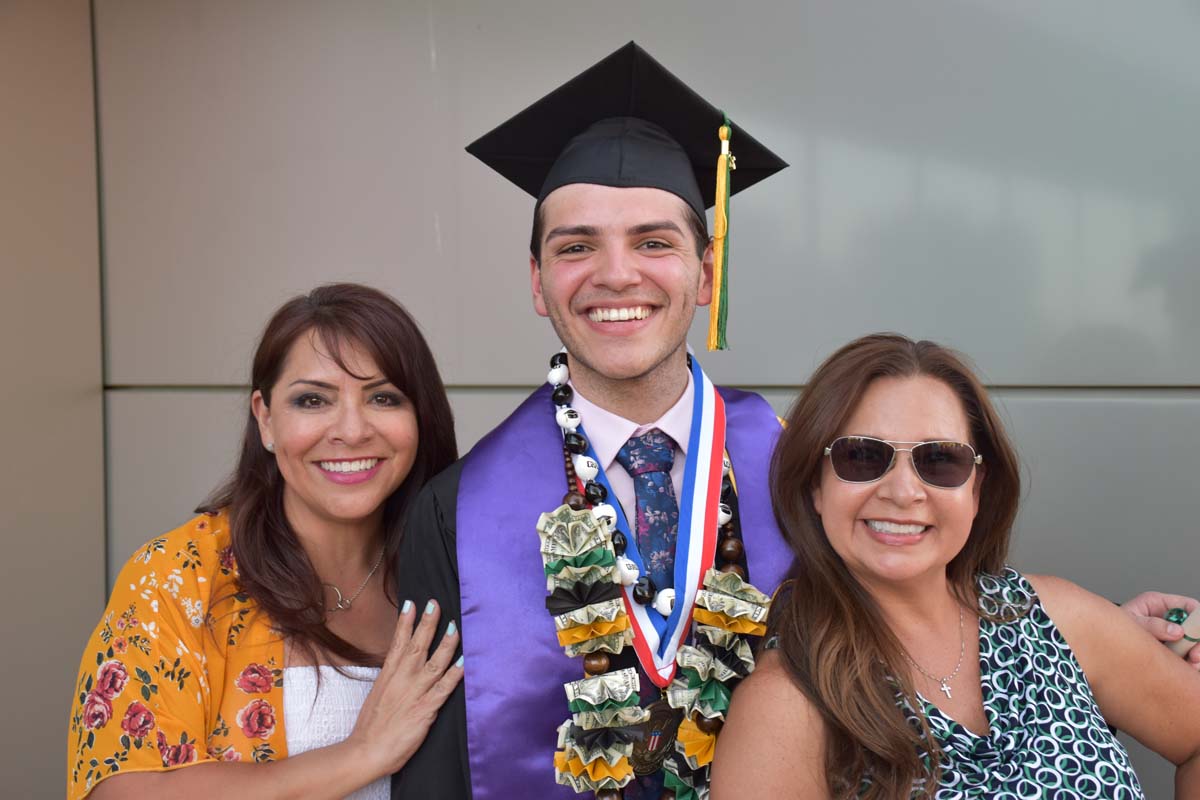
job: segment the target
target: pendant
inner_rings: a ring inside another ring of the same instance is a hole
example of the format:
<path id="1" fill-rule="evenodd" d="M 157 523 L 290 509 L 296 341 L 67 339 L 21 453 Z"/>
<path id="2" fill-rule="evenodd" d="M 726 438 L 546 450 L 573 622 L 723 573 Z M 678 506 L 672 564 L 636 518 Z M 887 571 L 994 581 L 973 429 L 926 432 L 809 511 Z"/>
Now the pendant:
<path id="1" fill-rule="evenodd" d="M 336 602 L 330 610 L 329 608 L 330 613 L 338 611 L 350 610 L 352 601 L 345 600 L 338 587 L 332 584 L 322 584 L 325 586 L 333 590 L 336 596 Z"/>
<path id="2" fill-rule="evenodd" d="M 946 694 L 947 698 L 952 698 L 951 692 L 951 688 L 948 682 L 948 679 L 943 678 L 941 681 L 940 690 Z"/>
<path id="3" fill-rule="evenodd" d="M 673 752 L 678 728 L 683 718 L 683 711 L 672 708 L 665 699 L 661 699 L 648 706 L 649 718 L 643 725 L 645 736 L 641 741 L 635 742 L 630 762 L 636 775 L 643 776 L 654 774 L 660 770 L 665 759 Z"/>

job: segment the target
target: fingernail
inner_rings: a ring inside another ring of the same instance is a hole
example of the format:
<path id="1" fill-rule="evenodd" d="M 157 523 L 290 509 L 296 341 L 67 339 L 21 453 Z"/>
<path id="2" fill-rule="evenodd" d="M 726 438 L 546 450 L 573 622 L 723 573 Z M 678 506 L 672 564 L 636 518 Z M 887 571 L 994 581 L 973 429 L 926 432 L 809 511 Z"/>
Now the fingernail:
<path id="1" fill-rule="evenodd" d="M 1176 624 L 1172 623 L 1167 625 L 1167 631 L 1168 635 L 1173 636 L 1178 636 L 1182 635 L 1182 628 Z"/>
<path id="2" fill-rule="evenodd" d="M 433 600 L 429 600 L 425 608 L 424 613 L 427 615 L 432 614 L 435 608 L 435 604 Z"/>
<path id="3" fill-rule="evenodd" d="M 457 632 L 457 627 L 455 622 L 451 621 L 448 625 L 446 631 L 446 635 L 451 636 L 455 635 Z"/>
<path id="4" fill-rule="evenodd" d="M 410 612 L 413 608 L 413 604 L 411 600 L 405 600 L 402 606 L 401 613 L 406 614 Z"/>
<path id="5" fill-rule="evenodd" d="M 457 667 L 462 667 L 464 663 L 464 656 L 462 655 L 461 654 L 455 663 L 456 668 Z"/>

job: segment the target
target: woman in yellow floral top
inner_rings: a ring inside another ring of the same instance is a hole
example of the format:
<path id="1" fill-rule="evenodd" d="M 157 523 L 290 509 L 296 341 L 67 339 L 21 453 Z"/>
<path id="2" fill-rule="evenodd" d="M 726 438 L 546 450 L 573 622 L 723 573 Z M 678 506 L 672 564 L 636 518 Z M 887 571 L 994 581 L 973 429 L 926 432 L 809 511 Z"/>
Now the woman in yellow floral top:
<path id="1" fill-rule="evenodd" d="M 105 612 L 84 651 L 70 721 L 68 748 L 68 798 L 225 796 L 308 797 L 378 796 L 423 740 L 437 710 L 463 675 L 454 620 L 430 655 L 439 622 L 436 604 L 400 603 L 392 580 L 404 509 L 418 487 L 456 458 L 452 416 L 435 363 L 413 320 L 393 299 L 367 287 L 339 284 L 319 288 L 280 307 L 266 328 L 253 361 L 250 406 L 239 462 L 230 480 L 203 505 L 200 516 L 143 546 L 122 569 Z M 291 698 L 292 675 L 318 674 L 314 707 L 334 680 L 365 676 L 360 709 L 348 735 L 320 746 L 284 726 L 285 674 Z M 306 753 L 288 753 L 288 742 L 304 739 Z"/>

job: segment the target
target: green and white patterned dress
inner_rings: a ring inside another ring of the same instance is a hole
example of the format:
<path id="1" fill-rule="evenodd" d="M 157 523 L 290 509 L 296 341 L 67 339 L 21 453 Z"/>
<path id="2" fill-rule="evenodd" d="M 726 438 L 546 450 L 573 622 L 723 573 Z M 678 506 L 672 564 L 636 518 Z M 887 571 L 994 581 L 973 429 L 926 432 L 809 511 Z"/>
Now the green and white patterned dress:
<path id="1" fill-rule="evenodd" d="M 979 627 L 979 654 L 983 705 L 991 727 L 987 737 L 974 734 L 922 698 L 932 730 L 942 749 L 942 774 L 935 797 L 940 800 L 959 798 L 1123 798 L 1127 800 L 1144 796 L 1126 751 L 1102 717 L 1088 682 L 1069 645 L 1044 610 L 1031 584 L 1015 570 L 1008 567 L 1001 576 L 981 575 L 978 579 L 980 613 L 1005 620 L 997 623 L 981 616 Z"/>

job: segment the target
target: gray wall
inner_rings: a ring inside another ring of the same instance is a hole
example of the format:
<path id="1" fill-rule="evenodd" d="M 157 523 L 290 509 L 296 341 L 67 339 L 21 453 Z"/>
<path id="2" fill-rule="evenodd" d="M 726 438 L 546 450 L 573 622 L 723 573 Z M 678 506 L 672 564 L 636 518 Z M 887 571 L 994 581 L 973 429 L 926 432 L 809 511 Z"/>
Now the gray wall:
<path id="1" fill-rule="evenodd" d="M 67 715 L 84 638 L 92 630 L 105 596 L 103 432 L 96 159 L 89 13 L 87 2 L 0 1 L 0 438 L 6 455 L 0 461 L 0 599 L 3 657 L 0 661 L 0 696 L 8 723 L 0 727 L 0 795 L 10 798 L 53 797 L 63 795 Z"/>
<path id="2" fill-rule="evenodd" d="M 1191 157 L 1200 129 L 1200 2 L 947 0 L 727 3 L 709 2 L 367 2 L 95 0 L 95 31 L 102 186 L 110 577 L 139 542 L 180 522 L 230 465 L 252 341 L 272 308 L 315 283 L 349 278 L 375 284 L 400 297 L 419 318 L 445 370 L 465 450 L 540 380 L 555 339 L 530 309 L 525 264 L 531 201 L 462 152 L 462 145 L 633 37 L 793 165 L 734 200 L 731 353 L 704 356 L 708 371 L 720 381 L 762 389 L 781 410 L 823 355 L 855 335 L 885 328 L 942 341 L 972 354 L 1006 412 L 1027 468 L 1029 487 L 1013 560 L 1024 569 L 1062 574 L 1116 599 L 1150 587 L 1200 593 L 1185 559 L 1194 541 L 1200 422 L 1200 269 L 1200 160 Z M 1171 769 L 1140 751 L 1136 759 L 1152 797 L 1168 795 Z"/>

